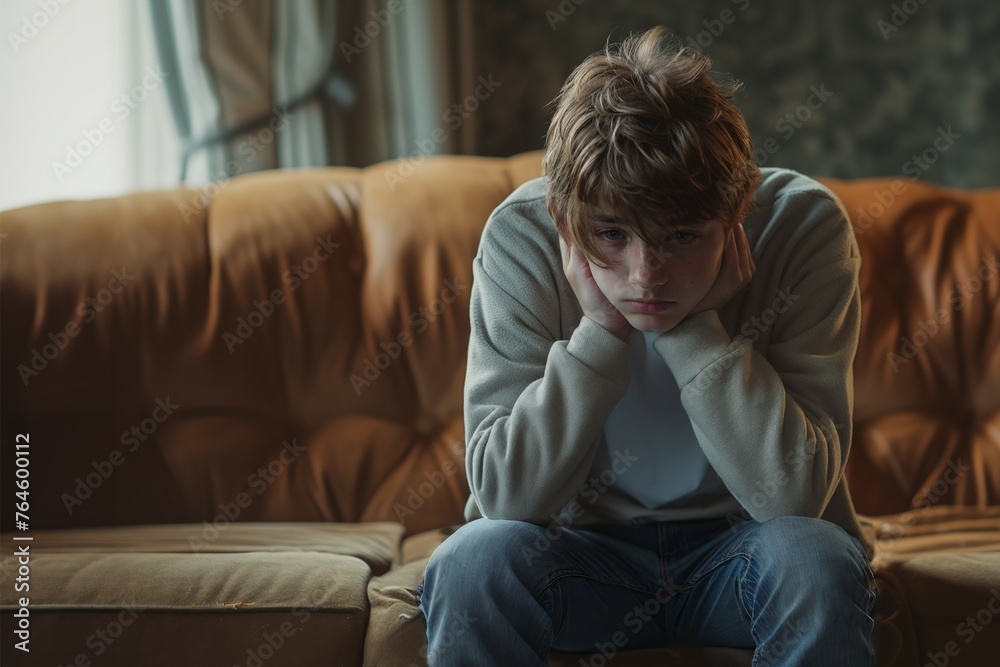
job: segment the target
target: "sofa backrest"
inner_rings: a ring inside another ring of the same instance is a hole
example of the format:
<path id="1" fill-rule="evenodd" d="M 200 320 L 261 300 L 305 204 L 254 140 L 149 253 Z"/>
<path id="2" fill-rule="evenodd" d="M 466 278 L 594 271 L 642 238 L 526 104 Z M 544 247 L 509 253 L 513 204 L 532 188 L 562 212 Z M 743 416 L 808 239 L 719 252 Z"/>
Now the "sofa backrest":
<path id="1" fill-rule="evenodd" d="M 983 507 L 1000 503 L 1000 264 L 1000 188 L 965 191 L 945 188 L 903 177 L 847 181 L 820 179 L 837 194 L 850 214 L 862 258 L 860 281 L 863 312 L 861 338 L 855 365 L 855 431 L 847 469 L 852 496 L 858 511 L 871 515 L 915 510 L 915 517 L 935 507 L 951 505 Z"/>
<path id="2" fill-rule="evenodd" d="M 210 520 L 402 520 L 411 533 L 460 520 L 467 487 L 464 479 L 462 405 L 472 259 L 487 216 L 517 185 L 538 173 L 538 156 L 509 159 L 444 158 L 386 164 L 366 169 L 337 168 L 265 172 L 238 177 L 201 192 L 186 188 L 99 200 L 50 203 L 4 212 L 0 226 L 0 278 L 4 457 L 10 457 L 16 433 L 31 435 L 32 528 Z"/>
<path id="3" fill-rule="evenodd" d="M 540 174 L 540 152 L 508 158 L 444 157 L 397 161 L 371 167 L 272 171 L 236 177 L 204 191 L 182 188 L 99 200 L 48 203 L 5 212 L 0 223 L 0 277 L 3 414 L 1 446 L 9 462 L 16 433 L 29 433 L 32 453 L 32 528 L 148 523 L 253 520 L 402 521 L 410 534 L 460 520 L 468 489 L 464 478 L 462 400 L 467 345 L 471 264 L 488 214 L 519 184 Z M 982 261 L 1000 248 L 998 192 L 955 192 L 907 181 L 891 203 L 880 191 L 894 192 L 891 180 L 851 182 L 827 181 L 843 198 L 855 222 L 862 254 L 863 332 L 856 369 L 856 441 L 849 467 L 856 504 L 863 513 L 902 511 L 955 461 L 987 464 L 951 483 L 935 503 L 980 504 L 1000 498 L 1000 325 L 996 271 L 952 307 L 949 290 L 976 276 Z M 950 317 L 921 344 L 915 334 L 937 308 L 949 308 Z M 894 368 L 889 352 L 905 355 L 903 336 L 920 349 Z"/>

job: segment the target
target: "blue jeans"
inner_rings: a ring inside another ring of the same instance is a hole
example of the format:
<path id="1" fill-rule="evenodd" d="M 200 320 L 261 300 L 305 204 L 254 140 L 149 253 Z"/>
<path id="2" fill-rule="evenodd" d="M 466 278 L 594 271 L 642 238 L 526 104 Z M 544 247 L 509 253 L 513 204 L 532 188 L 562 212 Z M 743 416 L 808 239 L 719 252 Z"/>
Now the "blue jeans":
<path id="1" fill-rule="evenodd" d="M 861 543 L 837 525 L 819 519 L 784 517 L 762 522 L 745 519 L 630 524 L 624 523 L 561 529 L 517 521 L 480 519 L 463 525 L 434 551 L 426 566 L 423 583 L 416 591 L 427 623 L 428 665 L 546 665 L 550 650 L 597 654 L 595 666 L 619 651 L 677 644 L 754 648 L 753 666 L 787 665 L 871 667 L 875 664 L 872 611 L 876 596 L 874 578 Z"/>

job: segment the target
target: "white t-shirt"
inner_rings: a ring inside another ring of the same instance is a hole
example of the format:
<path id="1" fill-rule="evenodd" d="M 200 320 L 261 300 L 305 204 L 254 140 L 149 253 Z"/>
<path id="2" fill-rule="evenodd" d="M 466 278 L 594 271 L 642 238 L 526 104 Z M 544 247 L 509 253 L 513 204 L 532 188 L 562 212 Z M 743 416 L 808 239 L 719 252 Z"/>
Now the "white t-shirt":
<path id="1" fill-rule="evenodd" d="M 625 495 L 649 509 L 730 495 L 721 479 L 709 462 L 697 440 L 688 414 L 682 407 L 679 388 L 672 372 L 651 344 L 661 333 L 633 330 L 630 345 L 630 385 L 605 421 L 603 440 L 591 468 L 591 476 L 599 480 L 602 472 L 613 468 L 612 452 L 628 450 L 638 460 L 621 474 L 616 474 L 610 488 L 612 492 Z"/>

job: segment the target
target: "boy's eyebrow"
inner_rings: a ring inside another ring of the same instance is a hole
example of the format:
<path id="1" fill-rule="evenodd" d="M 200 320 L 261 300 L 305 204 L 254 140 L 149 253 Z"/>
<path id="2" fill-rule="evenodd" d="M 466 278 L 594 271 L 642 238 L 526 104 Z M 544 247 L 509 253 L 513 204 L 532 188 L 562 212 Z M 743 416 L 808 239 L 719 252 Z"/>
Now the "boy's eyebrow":
<path id="1" fill-rule="evenodd" d="M 591 222 L 618 224 L 618 221 L 614 214 L 606 212 L 596 212 L 591 215 Z"/>

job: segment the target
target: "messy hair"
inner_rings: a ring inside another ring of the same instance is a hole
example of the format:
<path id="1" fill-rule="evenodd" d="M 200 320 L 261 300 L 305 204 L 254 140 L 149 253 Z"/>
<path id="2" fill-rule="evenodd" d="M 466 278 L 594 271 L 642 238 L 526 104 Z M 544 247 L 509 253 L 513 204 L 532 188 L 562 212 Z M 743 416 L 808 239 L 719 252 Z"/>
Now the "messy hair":
<path id="1" fill-rule="evenodd" d="M 571 73 L 554 102 L 556 110 L 547 133 L 543 169 L 548 181 L 547 207 L 561 235 L 578 248 L 588 260 L 605 268 L 590 228 L 590 218 L 597 207 L 608 209 L 652 247 L 659 249 L 664 232 L 681 225 L 699 224 L 713 219 L 721 221 L 727 231 L 751 211 L 760 176 L 745 118 L 731 99 L 741 85 L 727 77 L 717 82 L 709 75 L 710 58 L 681 44 L 678 38 L 660 25 L 638 35 L 631 35 L 620 44 L 607 44 L 604 50 L 588 57 Z"/>

